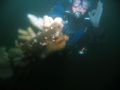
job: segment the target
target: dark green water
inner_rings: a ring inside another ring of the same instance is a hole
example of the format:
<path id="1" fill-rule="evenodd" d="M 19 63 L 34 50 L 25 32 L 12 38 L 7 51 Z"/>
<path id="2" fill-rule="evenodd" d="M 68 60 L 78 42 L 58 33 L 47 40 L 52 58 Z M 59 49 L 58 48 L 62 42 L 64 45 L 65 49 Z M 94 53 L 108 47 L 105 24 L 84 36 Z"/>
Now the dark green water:
<path id="1" fill-rule="evenodd" d="M 119 4 L 120 4 L 119 0 L 105 0 L 104 3 L 104 10 L 103 15 L 101 19 L 101 28 L 102 32 L 97 32 L 103 34 L 97 39 L 98 41 L 97 42 L 93 42 L 90 47 L 89 51 L 86 57 L 75 57 L 71 57 L 69 56 L 65 58 L 63 57 L 58 58 L 58 57 L 53 58 L 54 60 L 43 63 L 38 64 L 34 64 L 28 67 L 32 70 L 28 73 L 22 73 L 24 74 L 17 77 L 17 78 L 4 81 L 4 85 L 11 87 L 20 88 L 21 88 L 25 85 L 28 88 L 32 87 L 37 88 L 61 88 L 67 90 L 69 89 L 67 88 L 76 88 L 72 90 L 78 90 L 78 88 L 95 88 L 95 90 L 100 90 L 104 89 L 106 90 L 109 88 L 119 88 L 119 87 L 118 83 L 120 78 L 119 77 L 119 57 L 120 39 L 119 41 L 120 26 L 119 22 L 120 18 L 119 8 L 120 8 Z M 56 0 L 1 0 L 0 3 L 0 46 L 4 46 L 9 47 L 14 46 L 14 41 L 17 37 L 17 32 L 18 28 L 25 28 L 30 24 L 28 20 L 26 15 L 29 13 L 32 13 L 39 16 L 46 14 L 54 4 Z M 95 33 L 95 35 L 99 36 L 100 35 Z M 24 84 L 19 84 L 21 82 Z M 1 83 L 3 83 L 2 80 Z"/>

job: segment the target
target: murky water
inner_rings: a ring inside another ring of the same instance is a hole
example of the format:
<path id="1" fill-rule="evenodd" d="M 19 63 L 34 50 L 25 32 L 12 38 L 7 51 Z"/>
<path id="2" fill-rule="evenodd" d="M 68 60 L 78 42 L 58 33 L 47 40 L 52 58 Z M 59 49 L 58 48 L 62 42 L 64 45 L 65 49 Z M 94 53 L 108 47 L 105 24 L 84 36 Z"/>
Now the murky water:
<path id="1" fill-rule="evenodd" d="M 30 61 L 31 64 L 22 68 L 16 67 L 12 67 L 14 75 L 10 78 L 6 79 L 1 78 L 1 79 L 0 83 L 4 83 L 3 84 L 11 87 L 20 88 L 24 86 L 24 85 L 28 88 L 33 86 L 31 85 L 35 85 L 34 89 L 35 88 L 63 88 L 61 89 L 75 88 L 77 89 L 82 87 L 83 88 L 98 88 L 96 89 L 103 88 L 108 89 L 109 87 L 112 88 L 117 88 L 118 86 L 117 80 L 118 82 L 119 80 L 119 65 L 118 56 L 120 43 L 119 42 L 119 25 L 119 15 L 120 17 L 119 8 L 119 0 L 105 0 L 103 1 L 104 5 L 104 9 L 103 14 L 101 19 L 100 28 L 97 28 L 101 30 L 102 31 L 95 31 L 91 33 L 90 34 L 88 45 L 86 45 L 87 49 L 85 53 L 85 55 L 80 55 L 79 53 L 75 53 L 64 55 L 63 56 L 65 57 L 61 57 L 61 53 L 60 52 L 60 56 L 55 54 L 51 55 L 46 61 L 38 62 L 40 61 Z M 21 28 L 25 28 L 29 26 L 30 24 L 28 20 L 27 15 L 29 13 L 31 13 L 37 16 L 42 16 L 49 12 L 55 3 L 56 0 L 1 0 L 0 3 L 0 46 L 2 47 L 4 46 L 8 48 L 16 46 L 15 45 L 15 40 L 17 39 L 18 33 L 18 29 Z M 77 45 L 77 48 L 72 48 L 77 50 L 79 49 L 81 50 L 81 46 L 80 48 Z M 9 71 L 10 73 L 8 74 L 11 74 L 10 70 L 7 69 L 5 72 Z M 5 53 L 1 56 L 2 58 L 6 58 L 2 56 L 6 55 Z M 22 82 L 23 84 L 21 85 L 18 83 Z M 0 65 L 0 69 L 2 67 L 1 63 Z M 85 41 L 87 40 L 86 38 Z M 0 62 L 3 63 L 5 62 Z M 16 87 L 14 86 L 17 85 Z"/>

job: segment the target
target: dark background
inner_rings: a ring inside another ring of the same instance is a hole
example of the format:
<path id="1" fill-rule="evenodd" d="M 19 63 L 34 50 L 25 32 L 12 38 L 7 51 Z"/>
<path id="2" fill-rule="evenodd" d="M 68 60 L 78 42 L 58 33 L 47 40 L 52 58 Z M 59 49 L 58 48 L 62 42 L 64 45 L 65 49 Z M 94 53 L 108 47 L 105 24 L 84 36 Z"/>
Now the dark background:
<path id="1" fill-rule="evenodd" d="M 41 88 L 61 88 L 66 90 L 69 88 L 73 88 L 73 90 L 78 90 L 78 88 L 92 88 L 96 90 L 101 90 L 105 89 L 106 90 L 110 88 L 112 89 L 119 88 L 119 72 L 119 52 L 120 44 L 119 40 L 120 26 L 119 22 L 120 16 L 119 8 L 120 8 L 119 4 L 119 0 L 104 0 L 104 10 L 103 15 L 101 19 L 101 27 L 103 31 L 105 37 L 101 37 L 101 41 L 97 46 L 96 43 L 93 43 L 93 47 L 90 49 L 89 54 L 87 57 L 82 57 L 78 58 L 76 57 L 72 58 L 68 57 L 64 58 L 63 57 L 59 58 L 57 57 L 51 58 L 55 60 L 37 64 L 30 66 L 30 72 L 26 74 L 21 76 L 17 79 L 11 80 L 6 80 L 3 84 L 12 88 L 17 88 L 19 89 L 24 87 L 24 86 L 28 88 L 32 88 L 32 87 L 36 89 Z M 24 29 L 28 27 L 30 23 L 29 22 L 27 18 L 27 14 L 30 13 L 39 16 L 45 15 L 55 3 L 54 0 L 1 0 L 0 3 L 0 46 L 12 47 L 14 44 L 15 39 L 17 39 L 17 30 L 20 28 Z"/>

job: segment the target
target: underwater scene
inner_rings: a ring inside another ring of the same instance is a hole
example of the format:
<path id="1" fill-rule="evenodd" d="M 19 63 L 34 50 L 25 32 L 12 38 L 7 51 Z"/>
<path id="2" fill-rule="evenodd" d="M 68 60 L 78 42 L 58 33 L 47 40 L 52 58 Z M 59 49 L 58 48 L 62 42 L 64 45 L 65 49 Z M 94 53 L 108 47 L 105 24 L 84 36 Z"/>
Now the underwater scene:
<path id="1" fill-rule="evenodd" d="M 43 89 L 52 90 L 78 90 L 82 89 L 108 90 L 109 88 L 115 90 L 119 88 L 119 64 L 119 45 L 120 47 L 119 38 L 119 5 L 119 0 L 1 0 L 0 3 L 0 65 L 0 89 L 3 90 L 13 89 L 18 90 L 28 89 L 39 90 Z"/>

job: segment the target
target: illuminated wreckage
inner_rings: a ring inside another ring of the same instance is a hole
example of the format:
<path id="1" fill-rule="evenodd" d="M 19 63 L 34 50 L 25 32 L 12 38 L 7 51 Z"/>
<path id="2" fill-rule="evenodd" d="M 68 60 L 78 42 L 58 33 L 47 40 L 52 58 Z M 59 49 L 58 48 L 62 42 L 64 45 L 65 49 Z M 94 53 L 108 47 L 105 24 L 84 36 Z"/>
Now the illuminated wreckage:
<path id="1" fill-rule="evenodd" d="M 40 58 L 44 58 L 46 57 L 51 53 L 64 49 L 66 45 L 66 43 L 69 39 L 69 37 L 62 32 L 64 25 L 64 21 L 61 19 L 63 18 L 57 17 L 53 19 L 53 18 L 46 15 L 42 18 L 39 17 L 39 18 L 31 14 L 28 14 L 28 18 L 31 23 L 34 28 L 35 26 L 35 30 L 34 30 L 30 27 L 26 28 L 28 29 L 26 30 L 19 29 L 18 32 L 19 33 L 17 43 L 16 41 L 16 46 L 21 49 L 22 49 L 22 50 L 25 54 L 29 56 L 33 55 L 37 56 L 37 54 Z"/>

